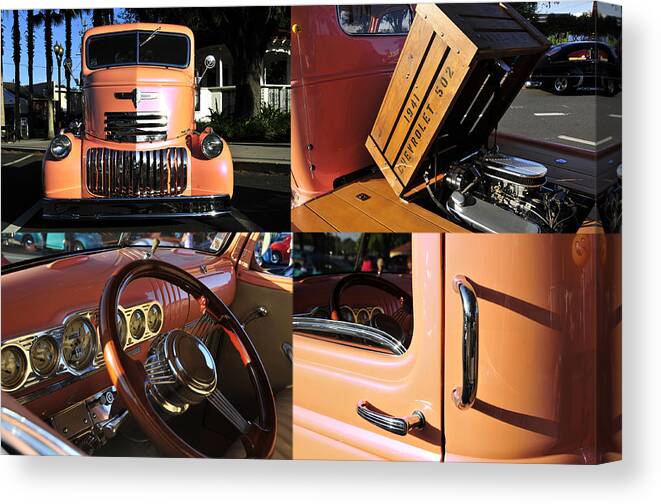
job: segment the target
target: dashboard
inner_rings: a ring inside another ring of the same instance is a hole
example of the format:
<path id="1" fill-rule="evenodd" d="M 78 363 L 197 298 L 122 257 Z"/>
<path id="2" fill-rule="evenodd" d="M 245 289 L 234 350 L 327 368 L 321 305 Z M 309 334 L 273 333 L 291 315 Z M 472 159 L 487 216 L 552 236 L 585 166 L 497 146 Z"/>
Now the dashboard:
<path id="1" fill-rule="evenodd" d="M 339 314 L 341 321 L 356 323 L 368 326 L 372 324 L 374 317 L 378 314 L 386 314 L 383 308 L 379 306 L 357 307 L 352 307 L 348 305 L 341 305 Z M 329 319 L 330 317 L 330 309 L 326 306 L 316 306 L 307 315 L 311 317 Z"/>
<path id="2" fill-rule="evenodd" d="M 105 366 L 98 328 L 98 310 L 86 310 L 73 313 L 65 318 L 61 324 L 46 330 L 6 340 L 1 344 L 1 376 L 2 390 L 9 392 L 24 391 L 49 379 L 60 375 L 83 376 Z M 123 348 L 128 349 L 141 342 L 149 340 L 157 336 L 163 327 L 163 306 L 157 300 L 129 307 L 120 306 L 116 315 L 116 320 Z"/>

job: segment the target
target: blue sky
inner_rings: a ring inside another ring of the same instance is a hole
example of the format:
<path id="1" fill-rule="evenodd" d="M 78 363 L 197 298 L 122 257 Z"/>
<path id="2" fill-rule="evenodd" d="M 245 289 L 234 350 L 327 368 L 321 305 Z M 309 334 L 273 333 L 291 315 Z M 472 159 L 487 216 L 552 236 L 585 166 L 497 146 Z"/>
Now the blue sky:
<path id="1" fill-rule="evenodd" d="M 12 35 L 13 29 L 13 11 L 2 10 L 2 23 L 4 42 L 4 55 L 2 59 L 2 75 L 5 82 L 14 82 L 13 45 Z M 83 29 L 83 23 L 87 23 L 88 28 L 92 26 L 92 13 L 84 14 L 83 19 L 73 19 L 72 24 L 72 47 L 73 75 L 78 77 L 80 70 L 80 41 Z M 35 28 L 34 79 L 35 83 L 46 81 L 46 63 L 44 43 L 44 26 Z M 27 11 L 21 10 L 19 14 L 19 24 L 22 38 L 21 69 L 21 84 L 26 86 L 28 79 L 26 34 L 27 30 Z M 64 24 L 53 27 L 53 44 L 58 41 L 64 46 L 65 42 L 65 29 Z M 57 82 L 57 61 L 53 55 L 53 81 Z M 115 9 L 115 19 L 117 20 L 121 9 Z M 62 73 L 62 81 L 64 85 L 64 67 Z"/>
<path id="2" fill-rule="evenodd" d="M 2 10 L 2 17 L 5 51 L 2 61 L 2 70 L 3 80 L 7 82 L 13 82 L 14 75 L 12 31 L 13 23 L 13 11 Z M 579 15 L 592 9 L 592 1 L 579 0 L 564 2 L 542 2 L 539 13 L 570 13 Z M 72 53 L 74 75 L 78 76 L 80 69 L 80 39 L 85 22 L 88 28 L 92 26 L 92 14 L 84 14 L 83 19 L 74 19 L 72 23 Z M 46 82 L 46 65 L 44 43 L 44 31 L 42 26 L 35 29 L 35 45 L 34 82 Z M 27 30 L 26 23 L 27 11 L 19 11 L 23 51 L 21 57 L 21 83 L 26 85 L 28 80 L 26 46 L 25 39 Z M 600 3 L 600 12 L 611 15 L 621 15 L 621 6 Z M 64 46 L 65 36 L 65 29 L 63 25 L 53 27 L 53 43 L 58 41 Z M 56 61 L 54 57 L 53 81 L 57 80 Z M 122 9 L 115 9 L 115 19 L 118 20 Z M 62 74 L 64 83 L 64 70 Z"/>

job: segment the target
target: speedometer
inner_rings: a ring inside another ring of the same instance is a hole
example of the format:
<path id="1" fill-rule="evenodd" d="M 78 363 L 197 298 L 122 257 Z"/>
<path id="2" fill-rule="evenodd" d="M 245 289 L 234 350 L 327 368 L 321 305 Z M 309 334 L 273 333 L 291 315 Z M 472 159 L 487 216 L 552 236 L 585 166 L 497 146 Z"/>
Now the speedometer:
<path id="1" fill-rule="evenodd" d="M 62 351 L 64 359 L 68 366 L 77 371 L 81 371 L 85 369 L 92 363 L 96 348 L 96 344 L 95 329 L 87 318 L 78 317 L 68 322 L 65 327 L 62 342 Z"/>
<path id="2" fill-rule="evenodd" d="M 362 325 L 369 325 L 370 319 L 370 314 L 368 310 L 364 308 L 361 308 L 358 312 L 356 318 L 358 323 Z"/>
<path id="3" fill-rule="evenodd" d="M 116 323 L 119 336 L 122 348 L 126 347 L 127 333 L 128 329 L 127 328 L 126 316 L 124 314 L 121 310 L 118 310 L 116 316 Z"/>
<path id="4" fill-rule="evenodd" d="M 342 321 L 349 322 L 355 322 L 355 319 L 354 314 L 351 308 L 347 306 L 341 306 L 340 311 L 340 318 Z"/>
<path id="5" fill-rule="evenodd" d="M 153 304 L 149 309 L 147 316 L 147 324 L 149 329 L 151 333 L 157 333 L 161 326 L 162 320 L 162 312 L 160 306 L 157 304 Z"/>
<path id="6" fill-rule="evenodd" d="M 19 347 L 13 345 L 4 347 L 1 352 L 1 381 L 3 389 L 13 389 L 20 385 L 24 378 L 27 372 L 27 363 L 25 355 Z"/>
<path id="7" fill-rule="evenodd" d="M 135 339 L 138 340 L 144 335 L 145 331 L 145 317 L 144 312 L 140 309 L 135 309 L 132 314 L 130 318 L 129 327 L 131 336 Z"/>
<path id="8" fill-rule="evenodd" d="M 30 359 L 33 370 L 37 372 L 39 375 L 46 376 L 53 372 L 57 364 L 59 353 L 57 344 L 51 336 L 41 336 L 34 341 L 30 350 Z"/>

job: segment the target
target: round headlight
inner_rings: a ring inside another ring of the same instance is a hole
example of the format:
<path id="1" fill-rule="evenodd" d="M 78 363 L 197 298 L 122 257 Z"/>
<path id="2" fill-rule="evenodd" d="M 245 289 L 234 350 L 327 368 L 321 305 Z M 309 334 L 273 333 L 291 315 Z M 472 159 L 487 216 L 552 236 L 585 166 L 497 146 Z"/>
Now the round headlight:
<path id="1" fill-rule="evenodd" d="M 51 142 L 50 147 L 50 151 L 52 155 L 55 159 L 61 159 L 65 157 L 70 153 L 72 146 L 71 140 L 67 136 L 63 135 L 57 135 Z"/>
<path id="2" fill-rule="evenodd" d="M 209 133 L 204 139 L 201 146 L 202 152 L 204 156 L 208 159 L 214 158 L 218 156 L 221 152 L 223 148 L 223 144 L 222 140 L 218 134 L 214 133 Z"/>

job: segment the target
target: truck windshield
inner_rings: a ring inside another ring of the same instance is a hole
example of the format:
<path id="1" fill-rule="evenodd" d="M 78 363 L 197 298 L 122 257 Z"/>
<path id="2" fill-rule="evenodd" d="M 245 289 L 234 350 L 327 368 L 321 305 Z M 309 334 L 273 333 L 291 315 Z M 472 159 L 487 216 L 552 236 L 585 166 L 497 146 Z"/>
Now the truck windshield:
<path id="1" fill-rule="evenodd" d="M 89 37 L 86 44 L 86 61 L 89 69 L 93 69 L 117 66 L 146 65 L 184 68 L 188 66 L 190 59 L 190 41 L 187 35 L 161 31 L 157 29 L 152 31 L 134 31 L 105 34 Z"/>
<path id="2" fill-rule="evenodd" d="M 232 233 L 218 232 L 121 232 L 117 231 L 103 232 L 34 232 L 30 230 L 16 232 L 1 233 L 2 249 L 2 266 L 23 264 L 23 265 L 82 251 L 93 251 L 116 248 L 133 247 L 142 247 L 147 250 L 153 246 L 155 238 L 159 240 L 159 249 L 166 249 L 185 248 L 211 254 L 220 254 L 225 250 L 232 238 Z"/>

